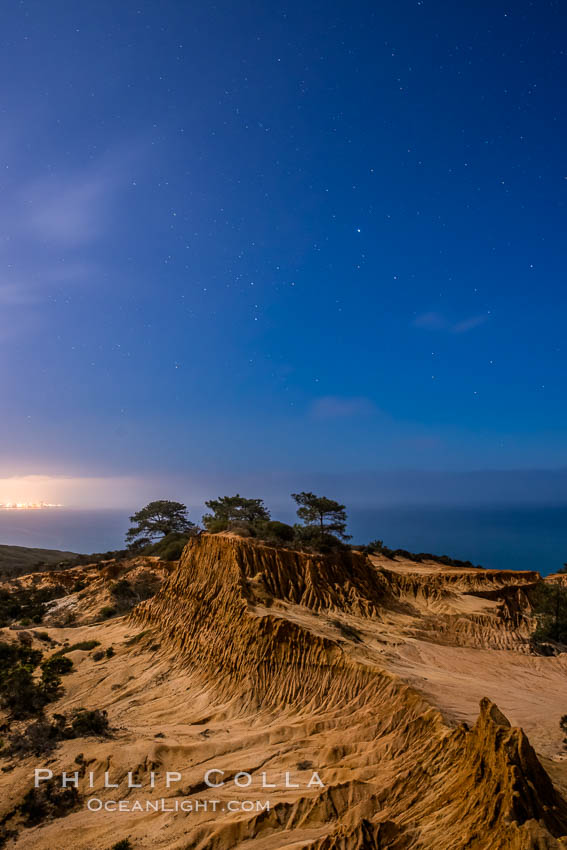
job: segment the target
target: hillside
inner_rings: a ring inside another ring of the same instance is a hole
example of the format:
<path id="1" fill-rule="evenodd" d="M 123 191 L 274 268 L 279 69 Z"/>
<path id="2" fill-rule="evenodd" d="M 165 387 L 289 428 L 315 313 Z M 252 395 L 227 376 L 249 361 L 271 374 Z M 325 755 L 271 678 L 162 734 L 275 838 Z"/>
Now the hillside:
<path id="1" fill-rule="evenodd" d="M 541 579 L 537 573 L 492 571 L 365 556 L 348 551 L 322 556 L 276 548 L 226 535 L 202 535 L 189 543 L 177 568 L 160 579 L 157 592 L 126 615 L 72 628 L 47 626 L 48 636 L 59 645 L 94 639 L 115 654 L 96 660 L 88 648 L 69 652 L 75 670 L 64 679 L 65 694 L 47 710 L 50 715 L 82 707 L 107 709 L 113 736 L 66 739 L 49 756 L 6 759 L 0 775 L 0 809 L 6 847 L 22 850 L 102 850 L 127 837 L 134 848 L 221 850 L 367 850 L 558 850 L 567 848 L 567 762 L 558 719 L 567 712 L 567 652 L 558 647 L 549 656 L 534 655 L 530 644 L 531 596 Z M 114 801 L 190 801 L 192 812 L 88 811 L 88 799 Z M 33 769 L 48 764 L 54 775 L 79 769 L 79 788 L 64 806 L 55 787 L 33 791 Z M 203 779 L 207 770 L 214 769 L 225 784 L 211 789 Z M 43 813 L 39 819 L 29 816 L 30 800 Z M 104 771 L 109 771 L 116 788 L 104 788 Z M 2 638 L 13 642 L 19 633 L 4 628 Z M 245 807 L 269 799 L 269 810 Z M 167 790 L 164 772 L 179 776 Z M 89 594 L 74 602 L 77 617 Z M 92 788 L 86 786 L 87 766 L 93 777 Z"/>
<path id="2" fill-rule="evenodd" d="M 75 557 L 76 553 L 65 551 L 51 549 L 33 548 L 0 544 L 0 574 L 7 574 L 23 570 L 32 571 L 40 564 L 55 564 L 63 560 Z"/>

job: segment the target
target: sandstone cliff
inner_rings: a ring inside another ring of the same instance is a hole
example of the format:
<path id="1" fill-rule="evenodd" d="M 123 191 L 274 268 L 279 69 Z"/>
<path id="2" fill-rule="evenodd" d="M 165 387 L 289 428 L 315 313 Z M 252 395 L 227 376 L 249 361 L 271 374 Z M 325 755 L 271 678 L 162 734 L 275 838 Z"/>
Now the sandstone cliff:
<path id="1" fill-rule="evenodd" d="M 177 568 L 166 577 L 154 597 L 138 605 L 129 616 L 74 629 L 48 629 L 55 641 L 96 638 L 116 652 L 97 663 L 87 651 L 71 653 L 77 670 L 65 680 L 66 693 L 52 711 L 66 711 L 78 705 L 107 707 L 114 733 L 112 739 L 65 741 L 48 762 L 52 771 L 70 770 L 75 760 L 95 777 L 92 790 L 81 788 L 72 808 L 34 825 L 22 820 L 20 804 L 29 791 L 32 760 L 10 765 L 1 778 L 0 818 L 16 835 L 6 846 L 21 850 L 103 850 L 127 835 L 135 848 L 220 850 L 480 850 L 558 850 L 567 848 L 567 772 L 558 719 L 567 709 L 567 654 L 539 657 L 529 649 L 530 597 L 540 577 L 536 573 L 487 571 L 380 558 L 347 551 L 324 557 L 281 549 L 225 535 L 203 535 L 189 543 Z M 168 799 L 219 800 L 219 810 L 176 814 L 93 814 L 84 807 L 90 795 L 103 800 L 165 794 Z M 176 788 L 146 790 L 151 772 L 178 771 L 182 778 Z M 229 801 L 241 802 L 269 798 L 269 809 L 228 811 Z M 211 790 L 202 779 L 210 767 L 222 771 L 224 785 Z M 233 780 L 242 771 L 250 776 L 250 786 L 240 787 Z M 103 771 L 110 771 L 117 788 L 104 788 Z M 145 790 L 128 788 L 129 770 Z M 315 771 L 323 784 L 308 782 Z"/>

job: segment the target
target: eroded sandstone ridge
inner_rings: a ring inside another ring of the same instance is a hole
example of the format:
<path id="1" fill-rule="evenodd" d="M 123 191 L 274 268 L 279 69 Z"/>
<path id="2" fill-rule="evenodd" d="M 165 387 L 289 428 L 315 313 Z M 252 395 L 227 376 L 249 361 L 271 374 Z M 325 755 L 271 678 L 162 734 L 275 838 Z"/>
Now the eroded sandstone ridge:
<path id="1" fill-rule="evenodd" d="M 138 607 L 133 615 L 142 625 L 158 627 L 163 640 L 224 700 L 236 700 L 243 712 L 287 712 L 304 734 L 312 734 L 313 763 L 320 764 L 316 749 L 321 746 L 329 784 L 325 791 L 279 806 L 270 815 L 241 825 L 237 841 L 273 835 L 266 847 L 292 846 L 294 830 L 324 830 L 325 835 L 297 845 L 324 848 L 559 847 L 567 831 L 567 810 L 521 729 L 514 729 L 495 705 L 483 698 L 479 717 L 473 728 L 447 726 L 440 713 L 400 679 L 388 671 L 351 621 L 333 619 L 333 615 L 354 615 L 380 639 L 381 627 L 388 634 L 388 615 L 404 617 L 404 598 L 420 593 L 439 600 L 458 584 L 479 593 L 500 596 L 500 608 L 486 632 L 509 631 L 510 641 L 518 640 L 521 615 L 509 602 L 522 594 L 522 585 L 535 582 L 536 574 L 445 573 L 425 580 L 378 568 L 360 553 L 347 552 L 321 557 L 271 548 L 243 540 L 205 535 L 188 545 L 179 568 L 154 599 Z M 204 846 L 228 847 L 223 829 Z"/>
<path id="2" fill-rule="evenodd" d="M 89 770 L 94 775 L 93 789 L 81 786 L 68 811 L 52 811 L 38 823 L 24 821 L 19 806 L 30 790 L 30 772 L 38 759 L 12 763 L 0 777 L 0 819 L 15 835 L 5 845 L 20 850 L 104 850 L 126 836 L 135 848 L 218 850 L 466 850 L 558 850 L 567 848 L 566 762 L 558 720 L 567 710 L 567 654 L 534 655 L 529 642 L 531 599 L 538 573 L 489 571 L 366 556 L 348 550 L 324 557 L 281 549 L 227 535 L 202 535 L 189 543 L 177 568 L 165 579 L 154 597 L 138 605 L 129 616 L 75 629 L 49 629 L 55 641 L 96 638 L 115 653 L 96 663 L 89 652 L 71 652 L 76 671 L 65 679 L 66 693 L 52 710 L 65 712 L 77 706 L 107 707 L 114 737 L 65 741 L 47 761 L 54 774 L 80 765 L 81 783 Z M 90 813 L 85 806 L 93 795 L 103 801 L 115 799 L 219 800 L 218 807 L 183 813 Z M 168 790 L 148 787 L 152 771 L 160 777 L 170 770 L 182 778 Z M 229 802 L 269 800 L 270 808 L 229 810 Z M 202 778 L 210 768 L 223 784 L 211 789 Z M 103 771 L 109 771 L 116 788 L 104 788 Z M 250 775 L 250 785 L 234 784 L 238 773 Z M 128 771 L 143 788 L 128 788 Z M 309 781 L 315 772 L 321 783 Z"/>

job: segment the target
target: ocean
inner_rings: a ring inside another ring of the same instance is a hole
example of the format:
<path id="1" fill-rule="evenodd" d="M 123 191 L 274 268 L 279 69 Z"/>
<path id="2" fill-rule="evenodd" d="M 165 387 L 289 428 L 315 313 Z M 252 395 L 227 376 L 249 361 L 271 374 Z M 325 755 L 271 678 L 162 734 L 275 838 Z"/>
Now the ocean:
<path id="1" fill-rule="evenodd" d="M 355 543 L 379 538 L 390 547 L 450 556 L 492 568 L 537 570 L 544 574 L 556 571 L 567 559 L 567 506 L 538 506 L 463 507 L 423 506 L 386 507 L 354 509 L 349 512 L 349 529 Z M 122 548 L 130 511 L 52 509 L 40 511 L 0 511 L 0 543 L 33 547 L 61 549 L 89 553 Z M 283 521 L 293 521 L 292 515 L 274 511 Z M 200 508 L 190 510 L 191 517 L 200 517 Z"/>

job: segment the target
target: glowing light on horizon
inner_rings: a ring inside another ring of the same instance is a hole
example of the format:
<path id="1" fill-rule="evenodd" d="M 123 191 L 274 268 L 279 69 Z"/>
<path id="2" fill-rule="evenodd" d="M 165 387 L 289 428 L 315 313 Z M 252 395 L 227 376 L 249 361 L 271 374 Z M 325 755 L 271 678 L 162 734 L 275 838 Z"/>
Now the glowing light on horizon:
<path id="1" fill-rule="evenodd" d="M 64 507 L 64 505 L 60 504 L 40 502 L 7 502 L 3 503 L 0 503 L 0 510 L 38 510 Z"/>

